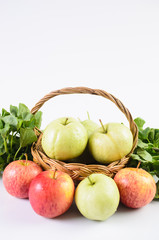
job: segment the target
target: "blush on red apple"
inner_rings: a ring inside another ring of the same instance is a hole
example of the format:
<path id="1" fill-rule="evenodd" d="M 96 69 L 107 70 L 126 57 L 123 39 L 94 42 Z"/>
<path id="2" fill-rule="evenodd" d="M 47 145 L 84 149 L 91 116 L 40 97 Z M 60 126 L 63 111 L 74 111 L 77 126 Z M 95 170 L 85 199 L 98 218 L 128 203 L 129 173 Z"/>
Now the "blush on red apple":
<path id="1" fill-rule="evenodd" d="M 39 173 L 43 171 L 41 167 L 39 165 L 32 161 L 28 160 L 17 160 L 8 164 L 3 173 L 3 182 L 4 186 L 8 193 L 15 197 L 20 198 L 28 198 L 29 187 L 31 182 Z"/>
<path id="2" fill-rule="evenodd" d="M 155 196 L 156 190 L 156 184 L 154 178 L 146 171 L 140 168 L 127 168 L 129 167 L 121 169 L 115 176 L 114 179 L 118 187 L 120 194 L 120 199 L 122 203 L 128 207 L 133 208 L 139 208 L 144 206 L 148 204 L 152 201 Z"/>
<path id="3" fill-rule="evenodd" d="M 30 185 L 29 194 L 29 200 L 32 207 L 35 212 L 40 215 L 47 218 L 53 218 L 58 216 L 62 214 L 67 211 L 70 207 L 73 201 L 75 188 L 74 183 L 71 177 L 66 173 L 56 170 L 58 171 L 50 170 L 46 170 L 48 171 L 44 171 L 34 178 Z"/>

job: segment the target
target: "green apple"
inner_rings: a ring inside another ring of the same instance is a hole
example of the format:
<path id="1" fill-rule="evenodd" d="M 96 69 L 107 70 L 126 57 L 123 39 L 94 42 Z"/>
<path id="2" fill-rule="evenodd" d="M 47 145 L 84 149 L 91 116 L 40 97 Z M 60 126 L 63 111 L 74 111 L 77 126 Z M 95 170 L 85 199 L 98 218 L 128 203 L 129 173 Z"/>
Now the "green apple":
<path id="1" fill-rule="evenodd" d="M 98 128 L 99 128 L 99 125 L 90 119 L 89 113 L 87 111 L 88 119 L 85 120 L 81 122 L 86 129 L 87 130 L 88 138 L 89 138 L 92 133 Z"/>
<path id="2" fill-rule="evenodd" d="M 71 162 L 76 162 L 86 164 L 91 164 L 96 163 L 96 161 L 90 153 L 88 147 L 88 145 L 87 145 L 84 151 L 80 156 L 76 158 L 71 160 Z M 98 124 L 91 120 L 88 111 L 87 113 L 88 119 L 87 119 L 83 121 L 80 120 L 80 121 L 85 128 L 87 132 L 88 136 L 88 139 L 95 130 L 100 127 Z"/>
<path id="3" fill-rule="evenodd" d="M 89 219 L 103 221 L 107 219 L 115 213 L 118 207 L 120 198 L 118 187 L 113 179 L 103 174 L 98 173 L 94 173 L 87 177 L 79 183 L 76 189 L 75 194 L 75 202 L 78 209 L 83 216 Z"/>
<path id="4" fill-rule="evenodd" d="M 63 117 L 55 120 L 50 123 L 44 130 L 41 143 L 42 143 L 42 147 L 44 151 L 48 157 L 60 160 L 66 160 L 70 159 L 75 158 L 82 154 L 87 144 L 88 140 L 87 132 L 83 125 L 77 120 L 73 118 L 69 117 L 70 118 Z"/>
<path id="5" fill-rule="evenodd" d="M 130 129 L 123 124 L 117 123 L 107 123 L 109 124 L 102 125 L 102 127 L 97 129 L 94 133 L 90 136 L 88 144 L 89 150 L 96 161 L 106 164 L 110 163 L 114 161 L 119 160 L 125 156 L 131 151 L 133 144 L 133 137 L 131 132 Z"/>

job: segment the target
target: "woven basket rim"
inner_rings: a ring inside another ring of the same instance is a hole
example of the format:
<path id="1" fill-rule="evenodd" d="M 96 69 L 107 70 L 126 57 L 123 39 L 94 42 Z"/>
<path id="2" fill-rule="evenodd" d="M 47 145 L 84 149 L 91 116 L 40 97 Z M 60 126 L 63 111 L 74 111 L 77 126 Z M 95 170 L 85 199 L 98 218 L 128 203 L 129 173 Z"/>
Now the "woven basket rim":
<path id="1" fill-rule="evenodd" d="M 77 93 L 86 94 L 91 94 L 101 96 L 113 102 L 126 117 L 129 123 L 129 127 L 132 133 L 133 137 L 133 146 L 129 154 L 123 158 L 117 161 L 115 161 L 107 165 L 101 164 L 95 164 L 73 163 L 69 163 L 62 161 L 48 158 L 42 149 L 41 144 L 42 131 L 37 128 L 34 129 L 38 139 L 37 142 L 33 143 L 31 150 L 34 161 L 43 167 L 44 170 L 52 169 L 53 168 L 67 173 L 75 180 L 79 180 L 79 181 L 83 179 L 92 173 L 98 172 L 99 173 L 103 173 L 108 176 L 113 177 L 121 169 L 125 167 L 128 162 L 129 158 L 131 154 L 134 150 L 137 144 L 138 136 L 138 129 L 129 111 L 120 100 L 115 97 L 111 94 L 103 90 L 99 89 L 94 89 L 86 87 L 69 87 L 53 91 L 46 95 L 38 101 L 32 109 L 31 111 L 34 115 L 43 105 L 43 104 L 53 97 L 66 94 L 79 94 Z"/>

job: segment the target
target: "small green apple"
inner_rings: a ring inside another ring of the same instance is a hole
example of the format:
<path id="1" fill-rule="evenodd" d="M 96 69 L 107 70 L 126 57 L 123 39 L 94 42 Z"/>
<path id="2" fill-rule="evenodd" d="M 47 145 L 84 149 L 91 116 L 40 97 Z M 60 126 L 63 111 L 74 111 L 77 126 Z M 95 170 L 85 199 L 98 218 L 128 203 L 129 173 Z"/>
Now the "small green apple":
<path id="1" fill-rule="evenodd" d="M 42 143 L 42 147 L 44 151 L 47 155 L 48 157 L 60 160 L 66 160 L 70 159 L 75 158 L 82 154 L 87 144 L 88 140 L 87 132 L 83 125 L 77 120 L 73 118 L 69 117 L 70 118 L 62 117 L 51 122 L 44 130 L 41 143 Z"/>
<path id="2" fill-rule="evenodd" d="M 92 220 L 96 220 L 103 221 L 107 219 L 115 213 L 118 207 L 120 198 L 118 187 L 113 179 L 103 174 L 98 173 L 94 173 L 87 177 L 79 183 L 76 189 L 75 194 L 75 202 L 80 213 L 85 217 Z"/>
<path id="3" fill-rule="evenodd" d="M 119 160 L 125 156 L 131 151 L 133 144 L 133 137 L 131 132 L 130 129 L 123 124 L 117 123 L 107 123 L 109 124 L 102 125 L 102 127 L 97 129 L 94 133 L 90 136 L 88 144 L 89 150 L 96 161 L 106 164 L 110 163 L 114 161 Z"/>
<path id="4" fill-rule="evenodd" d="M 88 143 L 84 151 L 80 156 L 75 159 L 72 160 L 72 162 L 76 162 L 86 164 L 91 164 L 96 163 L 95 159 L 93 157 L 90 153 L 88 147 Z M 80 121 L 85 128 L 87 132 L 88 136 L 88 140 L 89 138 L 94 131 L 98 128 L 99 128 L 99 125 L 90 119 L 89 113 L 87 112 L 88 119 L 84 120 L 85 121 Z"/>
<path id="5" fill-rule="evenodd" d="M 98 128 L 99 128 L 99 125 L 90 119 L 89 113 L 87 111 L 88 119 L 85 120 L 81 122 L 86 129 L 87 130 L 88 138 L 89 138 L 92 133 Z"/>

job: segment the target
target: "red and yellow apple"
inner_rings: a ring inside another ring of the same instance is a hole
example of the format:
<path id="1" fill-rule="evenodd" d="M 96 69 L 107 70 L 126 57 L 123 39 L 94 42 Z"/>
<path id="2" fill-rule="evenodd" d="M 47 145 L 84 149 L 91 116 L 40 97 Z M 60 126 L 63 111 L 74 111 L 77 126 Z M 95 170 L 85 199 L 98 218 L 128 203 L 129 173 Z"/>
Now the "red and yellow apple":
<path id="1" fill-rule="evenodd" d="M 156 190 L 156 186 L 154 178 L 146 171 L 140 168 L 127 168 L 129 167 L 121 169 L 115 176 L 114 179 L 118 187 L 120 194 L 120 199 L 122 203 L 128 207 L 133 208 L 139 208 L 144 206 L 148 204 L 152 201 L 155 196 Z"/>
<path id="2" fill-rule="evenodd" d="M 62 214 L 67 211 L 70 207 L 73 201 L 75 188 L 74 183 L 71 177 L 66 173 L 60 171 L 48 170 L 41 173 L 36 177 L 35 177 L 31 183 L 29 191 L 29 200 L 32 207 L 35 212 L 40 215 L 47 218 L 54 218 Z"/>
<path id="3" fill-rule="evenodd" d="M 42 172 L 42 168 L 39 165 L 32 161 L 28 160 L 17 160 L 12 162 L 5 168 L 5 169 L 3 173 L 3 183 L 5 188 L 9 194 L 18 198 L 28 198 L 29 187 L 32 180 L 41 172 Z"/>

